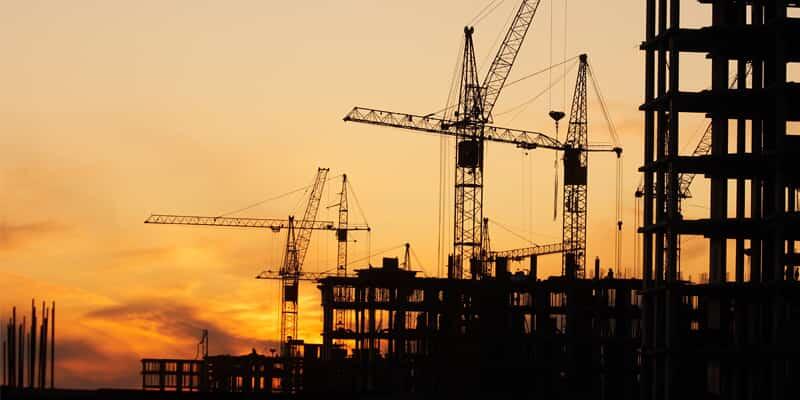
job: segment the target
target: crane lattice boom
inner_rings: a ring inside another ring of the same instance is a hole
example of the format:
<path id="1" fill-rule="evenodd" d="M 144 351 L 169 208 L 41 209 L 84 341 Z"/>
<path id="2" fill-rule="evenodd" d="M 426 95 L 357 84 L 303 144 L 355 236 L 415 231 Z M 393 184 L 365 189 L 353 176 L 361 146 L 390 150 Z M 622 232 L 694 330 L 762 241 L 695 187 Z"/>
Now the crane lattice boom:
<path id="1" fill-rule="evenodd" d="M 523 1 L 520 6 L 502 43 L 489 70 L 482 86 L 483 92 L 483 116 L 485 121 L 491 121 L 491 113 L 513 65 L 533 20 L 541 0 L 534 1 Z"/>
<path id="2" fill-rule="evenodd" d="M 282 230 L 288 228 L 288 219 L 282 219 L 243 218 L 231 217 L 200 216 L 178 215 L 153 214 L 145 220 L 145 223 L 156 224 L 188 225 L 205 226 L 233 227 L 256 228 L 270 229 L 276 231 Z M 318 230 L 336 230 L 334 222 L 330 221 L 293 221 L 297 224 L 303 222 L 309 229 Z"/>
<path id="3" fill-rule="evenodd" d="M 316 281 L 328 277 L 338 276 L 330 273 L 320 272 L 312 272 L 302 271 L 298 274 L 297 279 L 301 281 Z M 284 275 L 280 271 L 270 270 L 264 270 L 259 274 L 258 279 L 275 280 L 280 280 L 284 279 Z"/>
<path id="4" fill-rule="evenodd" d="M 503 257 L 511 259 L 521 259 L 534 256 L 562 253 L 569 249 L 562 243 L 552 243 L 554 244 L 537 245 L 524 248 L 500 251 L 492 251 L 488 253 L 489 260 Z"/>
<path id="5" fill-rule="evenodd" d="M 239 218 L 234 217 L 201 216 L 181 215 L 153 214 L 146 219 L 143 223 L 154 224 L 174 225 L 207 226 L 251 228 L 270 229 L 274 231 L 284 230 L 288 228 L 288 219 Z M 308 221 L 309 229 L 334 231 L 338 228 L 333 221 Z M 362 224 L 349 224 L 346 229 L 349 231 L 366 231 L 371 230 L 369 226 Z M 295 224 L 302 222 L 295 220 Z"/>
<path id="6" fill-rule="evenodd" d="M 355 107 L 342 119 L 347 122 L 354 122 L 426 132 L 455 137 L 459 135 L 456 124 L 441 118 L 430 116 L 423 116 L 372 109 L 361 107 Z M 564 145 L 557 140 L 542 133 L 522 130 L 485 125 L 483 140 L 512 144 L 522 148 L 533 149 L 533 148 L 562 149 Z"/>
<path id="7" fill-rule="evenodd" d="M 310 238 L 314 228 L 314 220 L 318 212 L 321 198 L 329 169 L 325 168 L 319 168 L 317 178 L 311 191 L 303 219 L 299 221 L 295 221 L 296 231 L 296 235 L 297 267 L 295 271 L 299 272 L 303 264 L 306 253 L 310 242 Z"/>

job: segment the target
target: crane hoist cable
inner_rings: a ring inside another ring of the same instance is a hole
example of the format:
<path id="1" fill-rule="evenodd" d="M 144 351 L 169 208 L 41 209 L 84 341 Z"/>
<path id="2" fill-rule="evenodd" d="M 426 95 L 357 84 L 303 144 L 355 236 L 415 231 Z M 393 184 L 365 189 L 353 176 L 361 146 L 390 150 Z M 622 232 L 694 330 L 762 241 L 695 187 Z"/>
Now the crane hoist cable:
<path id="1" fill-rule="evenodd" d="M 444 248 L 447 236 L 446 225 L 446 201 L 449 172 L 447 166 L 449 163 L 448 150 L 450 143 L 447 137 L 441 135 L 439 143 L 439 172 L 437 192 L 438 199 L 437 214 L 437 254 L 436 258 L 437 276 L 441 276 L 441 270 L 444 264 Z M 448 118 L 447 112 L 456 106 L 457 102 L 453 103 L 452 100 L 459 97 L 457 96 L 458 89 L 457 80 L 461 59 L 463 52 L 463 43 L 460 39 L 452 73 L 445 107 L 427 115 L 442 114 L 443 120 Z"/>
<path id="2" fill-rule="evenodd" d="M 529 187 L 532 186 L 532 177 L 526 176 L 528 170 L 526 160 L 530 160 L 529 153 L 526 151 L 521 153 L 520 165 L 521 167 L 520 179 L 521 179 L 519 192 L 521 200 L 520 206 L 523 213 L 523 220 L 525 221 L 526 227 L 525 231 L 530 238 L 530 232 L 532 231 L 532 227 L 527 223 L 530 219 L 529 210 L 532 203 L 532 199 L 530 195 Z"/>
<path id="3" fill-rule="evenodd" d="M 640 242 L 641 238 L 637 230 L 640 225 L 640 215 L 641 203 L 643 202 L 643 198 L 637 197 L 634 202 L 634 228 L 632 231 L 634 238 L 633 242 L 634 246 L 632 266 L 633 270 L 635 271 L 639 270 L 639 256 Z"/>
<path id="4" fill-rule="evenodd" d="M 555 153 L 554 160 L 554 177 L 553 212 L 553 221 L 557 220 L 558 210 L 558 203 L 559 198 L 558 195 L 559 183 L 558 174 L 559 172 L 558 153 Z"/>
<path id="5" fill-rule="evenodd" d="M 457 52 L 450 83 L 448 89 L 448 96 L 444 108 L 428 114 L 429 115 L 433 115 L 443 113 L 443 117 L 447 117 L 446 112 L 451 109 L 457 106 L 457 99 L 454 103 L 453 100 L 458 98 L 458 81 L 462 55 L 464 50 L 463 49 L 464 43 L 459 40 L 458 51 Z"/>
<path id="6" fill-rule="evenodd" d="M 552 66 L 553 62 L 553 58 L 554 28 L 554 6 L 552 0 L 550 2 L 550 9 L 549 32 L 549 62 Z M 548 92 L 548 106 L 552 111 L 552 92 Z M 549 86 L 553 86 L 552 75 L 552 69 L 548 75 L 548 82 Z"/>
<path id="7" fill-rule="evenodd" d="M 566 58 L 567 50 L 568 26 L 568 1 L 564 0 L 564 21 L 563 44 L 563 50 L 562 57 Z M 565 81 L 562 86 L 562 110 L 565 110 L 566 108 L 567 86 Z M 564 66 L 564 74 L 566 74 L 566 66 Z"/>
<path id="8" fill-rule="evenodd" d="M 614 243 L 614 258 L 615 268 L 619 271 L 621 267 L 622 251 L 622 240 L 621 236 L 623 227 L 622 210 L 623 206 L 622 187 L 623 183 L 622 168 L 622 157 L 619 153 L 616 162 L 615 193 L 615 216 Z M 609 134 L 615 147 L 621 147 L 615 124 L 610 116 L 607 104 L 600 88 L 596 74 L 591 65 L 587 65 L 588 74 L 596 97 L 599 104 L 608 129 Z"/>
<path id="9" fill-rule="evenodd" d="M 614 230 L 614 260 L 616 264 L 616 269 L 619 270 L 622 263 L 622 187 L 623 183 L 622 166 L 622 157 L 617 157 L 617 178 L 615 183 L 616 185 L 616 199 L 614 199 L 616 207 L 615 216 L 617 223 L 617 229 Z"/>
<path id="10" fill-rule="evenodd" d="M 449 172 L 447 166 L 449 163 L 449 155 L 448 148 L 450 143 L 447 137 L 441 136 L 439 143 L 439 175 L 437 191 L 437 254 L 436 258 L 437 272 L 441 276 L 441 270 L 443 266 L 444 252 L 447 234 L 446 227 L 446 203 Z M 460 39 L 457 51 L 447 97 L 444 107 L 426 115 L 431 116 L 441 114 L 443 119 L 449 119 L 448 112 L 457 106 L 457 101 L 453 103 L 453 99 L 458 99 L 458 80 L 463 51 L 464 44 Z M 486 8 L 490 7 L 491 3 L 485 7 Z"/>

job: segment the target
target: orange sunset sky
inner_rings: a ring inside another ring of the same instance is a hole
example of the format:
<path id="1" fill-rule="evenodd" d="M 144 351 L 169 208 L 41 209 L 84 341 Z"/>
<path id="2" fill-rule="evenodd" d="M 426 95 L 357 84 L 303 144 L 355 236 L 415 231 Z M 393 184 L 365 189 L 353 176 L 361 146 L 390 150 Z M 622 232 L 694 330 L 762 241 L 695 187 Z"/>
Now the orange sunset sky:
<path id="1" fill-rule="evenodd" d="M 142 221 L 152 212 L 214 216 L 310 184 L 318 166 L 331 168 L 331 177 L 347 172 L 365 216 L 352 206 L 351 221 L 371 224 L 372 235 L 356 234 L 349 259 L 364 259 L 370 252 L 410 242 L 419 261 L 414 265 L 428 276 L 437 275 L 437 223 L 440 146 L 453 146 L 434 136 L 342 122 L 342 117 L 354 105 L 425 114 L 444 107 L 464 28 L 489 0 L 201 1 L 4 0 L 0 6 L 0 190 L 0 318 L 5 322 L 13 304 L 28 312 L 30 299 L 57 301 L 57 385 L 68 387 L 138 387 L 141 357 L 193 357 L 201 329 L 210 329 L 211 353 L 267 352 L 279 336 L 278 283 L 252 279 L 262 269 L 279 265 L 284 236 L 267 231 L 144 225 Z M 550 66 L 550 21 L 553 14 L 553 61 L 563 58 L 564 11 L 567 4 L 567 57 L 587 51 L 624 146 L 624 270 L 634 271 L 634 196 L 641 159 L 643 54 L 637 48 L 644 34 L 644 1 L 543 1 L 510 80 Z M 553 220 L 553 153 L 543 150 L 524 152 L 507 145 L 489 143 L 486 162 L 485 215 L 536 243 L 559 242 L 561 219 Z M 616 161 L 609 153 L 590 155 L 588 257 L 612 266 Z M 565 101 L 561 85 L 520 112 L 496 117 L 497 125 L 556 134 L 546 112 Z M 519 2 L 508 0 L 475 25 L 476 50 L 483 75 L 498 38 Z M 320 342 L 321 314 L 316 286 L 307 282 L 301 290 L 301 338 Z M 314 233 L 304 269 L 321 272 L 335 267 L 336 243 L 332 233 Z M 506 88 L 496 107 L 498 113 L 525 102 L 549 84 L 545 74 Z M 682 90 L 699 90 L 709 85 L 708 62 L 701 55 L 682 59 Z M 235 215 L 280 218 L 303 211 L 299 193 Z M 683 274 L 698 274 L 705 265 L 705 240 L 686 239 Z M 611 143 L 594 94 L 590 95 L 590 143 Z M 685 117 L 681 148 L 689 153 L 706 125 L 700 117 Z M 710 9 L 688 0 L 683 7 L 685 26 L 699 26 L 710 20 Z M 527 241 L 493 226 L 491 236 L 494 249 L 523 247 Z M 334 220 L 339 180 L 329 182 L 318 218 Z M 703 180 L 699 178 L 686 214 L 702 214 L 708 201 Z M 542 260 L 543 273 L 560 272 L 558 256 Z M 574 69 L 567 77 L 568 105 L 575 77 Z M 452 215 L 452 196 L 446 195 L 446 214 Z"/>

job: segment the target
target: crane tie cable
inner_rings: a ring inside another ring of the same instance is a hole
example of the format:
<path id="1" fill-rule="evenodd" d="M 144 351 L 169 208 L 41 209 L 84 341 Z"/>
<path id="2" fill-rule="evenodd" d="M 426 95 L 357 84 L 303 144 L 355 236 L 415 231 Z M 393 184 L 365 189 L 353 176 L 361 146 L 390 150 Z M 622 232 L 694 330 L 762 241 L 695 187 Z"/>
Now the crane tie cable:
<path id="1" fill-rule="evenodd" d="M 501 0 L 498 2 L 497 0 L 493 0 L 483 8 L 467 25 L 475 25 L 482 21 L 485 18 L 492 14 L 497 8 L 503 4 L 505 0 Z M 493 3 L 495 7 L 492 7 Z M 490 6 L 492 8 L 489 10 Z M 495 2 L 498 3 L 494 4 Z"/>
<path id="2" fill-rule="evenodd" d="M 607 105 L 601 91 L 594 72 L 592 67 L 588 65 L 588 70 L 589 74 L 594 90 L 596 96 L 601 107 L 602 112 L 608 127 L 610 135 L 615 146 L 620 146 L 620 141 L 616 129 L 615 125 L 609 114 Z"/>
<path id="3" fill-rule="evenodd" d="M 508 121 L 512 121 L 518 117 L 524 110 L 526 106 L 534 102 L 540 98 L 543 94 L 550 92 L 553 87 L 560 81 L 564 79 L 569 72 L 578 64 L 576 63 L 567 72 L 563 74 L 554 82 L 553 82 L 546 88 L 531 98 L 522 103 L 515 106 L 502 112 L 494 114 L 494 116 L 499 116 L 507 114 L 517 110 L 520 112 L 511 117 L 512 118 Z"/>
<path id="4" fill-rule="evenodd" d="M 403 244 L 396 246 L 385 248 L 377 251 L 373 253 L 368 254 L 368 256 L 358 259 L 347 262 L 347 266 L 351 266 L 352 264 L 360 262 L 368 259 L 374 256 L 386 253 L 390 251 L 402 248 L 406 245 L 405 244 L 404 242 Z"/>
<path id="5" fill-rule="evenodd" d="M 492 219 L 489 220 L 489 221 L 507 232 L 513 235 L 527 243 L 534 246 L 537 246 L 538 244 L 525 237 L 524 236 L 517 233 L 511 229 L 496 221 Z"/>
<path id="6" fill-rule="evenodd" d="M 348 186 L 348 188 L 353 196 L 354 199 L 358 210 L 360 214 L 364 221 L 365 225 L 369 226 L 367 219 L 354 188 L 354 185 L 352 184 L 352 180 L 350 180 Z"/>
<path id="7" fill-rule="evenodd" d="M 314 186 L 311 184 L 279 195 L 260 201 L 238 209 L 220 214 L 216 217 L 218 218 L 227 216 L 251 209 L 271 201 L 277 200 L 288 196 L 302 191 L 306 191 Z M 327 179 L 326 182 L 335 179 L 339 178 L 343 175 L 340 175 Z"/>
<path id="8" fill-rule="evenodd" d="M 558 63 L 554 64 L 532 73 L 521 77 L 505 84 L 503 88 L 507 88 L 523 81 L 537 76 L 562 66 L 566 68 L 566 64 L 577 60 L 580 56 L 573 56 Z M 431 116 L 439 114 L 446 116 L 444 113 L 449 110 L 455 108 L 458 104 L 450 104 L 450 97 L 448 97 L 447 106 L 438 110 L 426 114 L 426 116 Z M 569 71 L 565 71 L 562 76 L 549 86 L 545 91 L 549 90 L 564 78 Z M 532 101 L 537 99 L 544 94 L 544 92 L 537 95 Z M 511 112 L 507 110 L 506 112 L 498 114 L 493 114 L 496 116 Z M 569 70 L 574 69 L 573 65 Z M 521 105 L 513 107 L 515 109 Z"/>
<path id="9" fill-rule="evenodd" d="M 580 56 L 574 56 L 563 60 L 557 64 L 553 64 L 543 69 L 527 75 L 505 84 L 504 88 L 508 88 L 508 87 L 527 79 L 534 77 L 543 73 L 564 65 L 570 62 L 577 60 Z"/>

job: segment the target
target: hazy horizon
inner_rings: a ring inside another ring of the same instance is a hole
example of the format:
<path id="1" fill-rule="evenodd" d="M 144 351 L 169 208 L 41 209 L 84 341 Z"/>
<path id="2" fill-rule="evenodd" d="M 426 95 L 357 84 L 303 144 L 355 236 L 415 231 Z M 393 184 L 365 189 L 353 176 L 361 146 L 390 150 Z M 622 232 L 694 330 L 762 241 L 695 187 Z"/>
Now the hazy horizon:
<path id="1" fill-rule="evenodd" d="M 57 387 L 139 387 L 139 359 L 147 357 L 193 357 L 201 329 L 209 329 L 211 353 L 267 352 L 279 338 L 278 283 L 253 279 L 257 273 L 280 263 L 285 235 L 260 230 L 144 225 L 150 213 L 218 215 L 310 184 L 318 166 L 331 168 L 330 177 L 347 173 L 360 207 L 350 207 L 352 222 L 369 222 L 373 234 L 355 233 L 349 259 L 366 266 L 368 253 L 411 243 L 415 267 L 428 276 L 437 275 L 437 230 L 440 173 L 452 192 L 452 173 L 439 167 L 452 164 L 452 143 L 431 135 L 342 122 L 342 117 L 355 105 L 423 115 L 444 107 L 466 25 L 487 4 L 487 0 L 378 2 L 362 0 L 311 3 L 246 1 L 10 1 L 0 6 L 0 50 L 6 56 L 0 80 L 0 145 L 7 150 L 0 162 L 0 185 L 5 193 L 0 221 L 0 321 L 6 321 L 14 304 L 26 313 L 31 299 L 57 301 Z M 613 7 L 600 2 L 543 1 L 509 79 L 517 79 L 586 51 L 624 146 L 622 274 L 634 272 L 634 192 L 640 181 L 643 82 L 643 55 L 637 48 L 644 35 L 644 1 Z M 485 215 L 499 224 L 490 228 L 493 249 L 504 249 L 561 240 L 561 214 L 553 220 L 553 153 L 546 150 L 525 151 L 492 142 L 486 147 Z M 575 70 L 551 91 L 526 107 L 517 108 L 549 85 L 547 73 L 505 89 L 496 107 L 496 125 L 556 134 L 546 112 L 569 107 Z M 601 258 L 604 268 L 613 267 L 615 216 L 615 161 L 612 154 L 591 154 L 589 170 L 589 229 L 587 259 Z M 475 43 L 482 75 L 518 1 L 506 1 L 475 25 Z M 302 283 L 300 337 L 310 342 L 320 342 L 321 312 L 316 286 Z M 304 269 L 319 272 L 336 267 L 336 242 L 332 233 L 314 233 Z M 302 213 L 302 192 L 252 208 L 235 216 L 279 218 Z M 700 55 L 682 62 L 682 89 L 699 90 L 708 86 L 707 61 Z M 705 240 L 686 239 L 683 249 L 683 273 L 696 276 L 707 266 Z M 612 143 L 594 94 L 590 94 L 590 144 Z M 682 151 L 691 151 L 706 125 L 700 117 L 683 118 Z M 339 180 L 329 181 L 317 219 L 335 221 Z M 683 20 L 689 27 L 710 21 L 710 8 L 686 0 Z M 700 176 L 685 210 L 689 216 L 706 212 L 706 185 Z M 560 272 L 560 256 L 550 256 L 540 262 L 542 276 Z M 447 221 L 452 221 L 452 195 L 443 196 Z M 568 12 L 565 52 L 563 5 Z M 554 25 L 550 42 L 551 2 Z M 370 259 L 378 266 L 383 253 Z M 399 249 L 384 255 L 402 257 Z"/>

